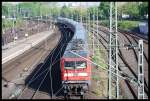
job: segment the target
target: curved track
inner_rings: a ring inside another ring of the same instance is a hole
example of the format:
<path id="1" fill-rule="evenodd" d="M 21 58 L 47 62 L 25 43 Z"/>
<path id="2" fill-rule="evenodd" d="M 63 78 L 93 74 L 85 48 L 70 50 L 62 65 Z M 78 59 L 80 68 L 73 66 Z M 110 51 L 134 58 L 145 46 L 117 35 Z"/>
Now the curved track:
<path id="1" fill-rule="evenodd" d="M 129 74 L 131 76 L 133 75 L 137 80 L 137 76 L 136 74 L 137 70 L 135 66 L 137 65 L 137 55 L 138 55 L 136 51 L 133 49 L 132 48 L 133 53 L 130 56 L 134 55 L 132 56 L 136 58 L 134 58 L 135 60 L 134 65 L 129 63 L 130 59 L 129 61 L 127 61 L 127 57 L 125 57 L 123 50 L 124 49 L 119 49 L 119 56 L 122 62 L 124 63 L 125 67 L 129 67 L 125 69 L 128 69 L 124 71 L 125 70 L 123 70 L 125 74 Z M 98 35 L 99 35 L 98 37 L 95 33 L 95 35 L 98 39 L 105 49 L 107 49 L 107 45 L 106 47 L 107 43 L 108 43 L 106 39 L 108 39 L 107 35 L 109 35 L 106 33 L 109 33 L 108 30 L 102 28 L 100 29 L 99 27 L 99 31 Z M 126 43 L 127 41 L 130 45 L 131 43 L 133 44 L 137 44 L 137 39 L 138 41 L 137 37 L 134 37 L 129 34 L 125 33 L 127 34 L 123 33 L 125 34 L 121 33 L 117 34 L 120 36 L 118 37 L 123 37 L 121 38 L 125 40 L 126 38 Z M 137 89 L 136 91 L 135 86 L 131 86 L 133 85 L 131 84 L 127 81 L 125 79 L 125 84 L 126 82 L 127 86 L 132 94 L 133 97 L 136 98 L 137 98 Z M 146 71 L 145 76 L 146 79 L 144 79 L 145 87 L 145 94 L 148 95 L 148 87 L 146 82 L 148 82 L 147 78 L 148 80 L 147 73 L 148 73 L 147 69 L 148 69 L 146 65 L 145 73 Z M 93 29 L 96 34 L 96 30 L 92 28 L 91 27 L 91 32 L 93 32 Z M 148 61 L 147 60 L 147 58 L 145 54 L 144 56 L 144 60 Z M 119 66 L 119 70 L 121 70 L 122 72 L 121 66 Z M 133 40 L 136 40 L 136 43 L 133 43 Z M 145 62 L 145 64 L 148 64 L 148 62 Z M 144 44 L 147 44 L 145 41 Z M 130 54 L 128 53 L 126 52 L 126 54 Z M 144 55 L 146 51 L 147 52 L 146 50 L 144 53 Z M 128 56 L 130 55 L 125 55 Z"/>
<path id="2" fill-rule="evenodd" d="M 15 83 L 16 85 L 17 86 L 21 84 L 22 86 L 24 85 L 24 81 L 25 77 L 29 75 L 30 73 L 31 72 L 32 72 L 34 68 L 38 68 L 40 64 L 38 65 L 36 65 L 40 62 L 43 62 L 45 58 L 50 52 L 54 47 L 59 39 L 60 35 L 61 34 L 55 33 L 53 33 L 48 39 L 47 37 L 46 44 L 47 42 L 47 47 L 45 47 L 45 40 L 38 45 L 32 48 L 23 54 L 10 61 L 6 64 L 3 65 L 2 76 L 5 81 L 8 81 L 8 83 Z M 17 75 L 16 73 L 17 71 Z"/>
<path id="3" fill-rule="evenodd" d="M 52 99 L 57 97 L 58 96 L 63 95 L 61 91 L 58 91 L 62 88 L 60 70 L 60 59 L 64 52 L 68 42 L 70 41 L 73 34 L 69 29 L 63 29 L 63 28 L 59 26 L 59 33 L 62 33 L 61 38 L 58 44 L 57 45 L 47 57 L 42 65 L 38 68 L 36 68 L 26 80 L 26 86 L 23 91 L 21 95 L 20 94 L 19 99 L 25 98 L 27 96 L 27 92 L 30 93 L 30 97 L 27 98 L 32 99 L 37 99 L 41 96 L 38 95 L 42 93 L 40 92 L 44 92 L 48 94 Z M 71 37 L 69 37 L 66 35 L 70 32 L 71 33 Z M 31 91 L 28 89 L 30 88 L 35 90 L 32 90 L 32 94 Z"/>

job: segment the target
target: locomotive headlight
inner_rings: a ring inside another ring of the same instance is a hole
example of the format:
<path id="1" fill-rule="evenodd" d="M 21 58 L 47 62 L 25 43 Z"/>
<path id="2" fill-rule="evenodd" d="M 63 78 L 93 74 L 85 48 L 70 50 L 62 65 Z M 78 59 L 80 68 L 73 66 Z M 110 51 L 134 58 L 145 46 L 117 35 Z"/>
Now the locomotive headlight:
<path id="1" fill-rule="evenodd" d="M 74 76 L 88 76 L 88 74 L 86 73 L 66 73 L 65 72 L 64 77 L 69 76 L 67 77 Z"/>
<path id="2" fill-rule="evenodd" d="M 81 95 L 85 94 L 83 93 L 85 92 L 80 92 Z"/>
<path id="3" fill-rule="evenodd" d="M 88 90 L 88 88 L 85 84 L 83 87 L 84 90 Z"/>

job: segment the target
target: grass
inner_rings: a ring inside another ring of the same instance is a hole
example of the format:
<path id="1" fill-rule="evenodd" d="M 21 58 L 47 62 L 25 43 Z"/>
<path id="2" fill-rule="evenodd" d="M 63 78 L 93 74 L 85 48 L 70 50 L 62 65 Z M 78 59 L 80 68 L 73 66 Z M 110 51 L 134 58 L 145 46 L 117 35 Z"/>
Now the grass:
<path id="1" fill-rule="evenodd" d="M 105 59 L 106 55 L 107 55 L 105 50 L 101 50 L 101 48 L 99 51 L 99 47 L 95 47 L 94 50 L 94 55 L 92 57 L 92 61 L 97 64 L 99 65 L 98 68 L 99 70 L 98 70 L 95 68 L 92 69 L 92 76 L 91 78 L 93 82 L 92 83 L 93 86 L 91 92 L 92 93 L 96 96 L 98 97 L 102 97 L 102 98 L 106 96 L 107 96 L 107 91 L 106 93 L 107 85 L 107 79 L 102 77 L 108 74 L 104 74 L 106 73 L 102 71 L 104 70 L 100 70 L 102 68 L 107 68 L 107 65 Z M 91 44 L 92 42 L 92 40 L 89 35 L 88 39 L 88 43 Z M 92 52 L 92 45 L 90 45 L 89 48 Z M 88 33 L 88 35 L 90 34 L 92 33 Z M 99 82 L 101 83 L 98 83 Z"/>
<path id="2" fill-rule="evenodd" d="M 105 55 L 106 55 L 104 50 L 98 50 L 98 48 L 95 48 L 94 53 L 94 55 L 92 57 L 92 61 L 99 65 L 99 66 L 98 65 L 99 68 L 101 67 L 99 67 L 100 66 L 103 67 L 103 68 L 107 68 L 107 66 L 105 62 L 105 58 L 104 60 Z"/>
<path id="3" fill-rule="evenodd" d="M 94 51 L 94 55 L 92 57 L 92 61 L 97 64 L 100 65 L 97 67 L 101 68 L 99 66 L 101 66 L 103 68 L 107 68 L 107 66 L 104 58 L 106 54 L 105 50 L 100 50 L 100 49 L 95 47 Z M 88 43 L 91 44 L 92 44 L 92 40 L 91 37 L 93 36 L 88 36 Z M 91 52 L 92 50 L 92 45 L 89 45 L 89 48 Z M 88 33 L 88 35 L 91 35 L 91 33 Z"/>
<path id="4" fill-rule="evenodd" d="M 92 79 L 96 81 L 99 81 L 101 79 L 99 75 L 92 75 Z"/>
<path id="5" fill-rule="evenodd" d="M 95 90 L 91 92 L 97 95 L 97 96 L 101 94 L 101 91 L 98 89 L 95 89 Z"/>

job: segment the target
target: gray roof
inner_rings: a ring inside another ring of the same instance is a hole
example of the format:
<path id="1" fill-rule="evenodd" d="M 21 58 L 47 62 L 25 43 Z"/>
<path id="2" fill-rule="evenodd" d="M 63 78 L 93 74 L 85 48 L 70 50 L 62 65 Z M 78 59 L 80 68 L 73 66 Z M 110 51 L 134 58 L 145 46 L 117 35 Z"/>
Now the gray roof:
<path id="1" fill-rule="evenodd" d="M 68 44 L 66 48 L 66 50 L 64 54 L 64 57 L 75 57 L 75 55 L 67 51 L 74 50 L 76 50 L 79 55 L 86 57 L 88 53 L 87 37 L 86 29 L 85 31 L 83 24 L 82 26 L 82 24 L 77 22 L 70 19 L 64 18 L 59 18 L 57 19 L 61 20 L 62 23 L 68 23 L 72 25 L 72 27 L 76 28 L 75 29 L 75 32 L 73 37 L 72 39 Z"/>

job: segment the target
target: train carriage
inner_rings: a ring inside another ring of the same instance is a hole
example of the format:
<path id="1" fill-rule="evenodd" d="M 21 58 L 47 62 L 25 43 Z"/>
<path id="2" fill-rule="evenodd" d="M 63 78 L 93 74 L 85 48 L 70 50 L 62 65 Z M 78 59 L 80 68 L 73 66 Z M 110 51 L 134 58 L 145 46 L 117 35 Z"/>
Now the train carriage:
<path id="1" fill-rule="evenodd" d="M 90 84 L 91 74 L 91 63 L 86 59 L 90 59 L 89 56 L 89 54 L 87 42 L 87 35 L 85 30 L 82 24 L 79 23 L 69 19 L 65 18 L 58 18 L 58 22 L 64 24 L 65 29 L 66 28 L 71 28 L 69 29 L 73 30 L 74 34 L 72 39 L 68 44 L 64 53 L 61 59 L 61 76 L 62 82 L 64 86 L 64 93 L 68 95 L 83 95 L 88 89 Z M 77 53 L 79 55 L 76 55 Z M 76 54 L 74 54 L 75 52 Z"/>

